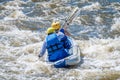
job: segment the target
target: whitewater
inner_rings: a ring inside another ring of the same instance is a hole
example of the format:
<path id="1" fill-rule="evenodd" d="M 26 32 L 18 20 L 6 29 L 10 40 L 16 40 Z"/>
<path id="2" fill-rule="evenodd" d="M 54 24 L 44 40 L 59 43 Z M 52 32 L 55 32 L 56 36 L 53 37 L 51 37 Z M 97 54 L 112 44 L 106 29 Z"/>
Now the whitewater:
<path id="1" fill-rule="evenodd" d="M 120 80 L 120 0 L 0 0 L 0 80 Z M 81 62 L 77 66 L 70 68 L 60 68 L 58 69 L 53 67 L 49 64 L 46 61 L 47 55 L 47 51 L 46 53 L 43 57 L 39 58 L 38 59 L 38 55 L 42 46 L 44 40 L 46 36 L 46 29 L 51 26 L 52 21 L 57 20 L 61 21 L 61 25 L 63 24 L 66 18 L 73 10 L 73 9 L 77 7 L 81 10 L 79 14 L 73 21 L 67 29 L 74 37 L 75 42 L 78 44 L 81 50 Z"/>

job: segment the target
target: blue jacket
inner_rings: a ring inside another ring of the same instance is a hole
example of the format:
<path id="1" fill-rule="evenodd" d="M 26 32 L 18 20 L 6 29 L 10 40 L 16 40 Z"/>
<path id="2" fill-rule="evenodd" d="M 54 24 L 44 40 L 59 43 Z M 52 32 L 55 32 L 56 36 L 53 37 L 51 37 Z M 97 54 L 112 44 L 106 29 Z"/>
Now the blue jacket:
<path id="1" fill-rule="evenodd" d="M 62 43 L 58 40 L 57 36 L 54 32 L 53 34 L 48 35 L 46 39 L 47 43 L 48 59 L 51 63 L 52 62 L 57 61 L 66 57 L 70 55 L 65 51 L 65 50 Z"/>
<path id="2" fill-rule="evenodd" d="M 42 47 L 40 51 L 39 57 L 41 57 L 45 54 L 47 47 L 46 48 L 47 44 L 47 40 L 45 39 L 43 43 Z M 58 32 L 57 35 L 58 40 L 61 41 L 61 39 L 65 36 L 62 32 Z M 47 38 L 47 37 L 46 36 L 46 38 Z"/>
<path id="3" fill-rule="evenodd" d="M 72 45 L 67 36 L 65 35 L 64 36 L 61 40 L 62 43 L 64 48 L 66 49 L 70 49 Z M 59 32 L 62 32 L 64 35 L 65 33 L 64 29 L 63 28 L 59 30 L 61 31 Z"/>
<path id="4" fill-rule="evenodd" d="M 69 47 L 71 47 L 71 42 L 68 40 L 68 38 L 66 38 L 66 36 L 64 35 L 64 33 L 61 31 L 56 34 L 57 35 L 57 39 L 62 42 L 61 44 L 63 45 L 64 49 L 69 50 Z M 44 40 L 44 42 L 40 51 L 39 57 L 42 57 L 45 53 L 46 52 L 47 46 L 49 45 L 47 44 L 47 37 L 50 36 L 50 35 L 47 36 L 46 39 Z M 53 57 L 54 58 L 53 54 L 51 57 L 48 57 L 48 59 L 49 61 L 53 61 L 51 59 Z M 65 45 L 66 41 L 68 42 L 67 44 L 69 44 L 69 45 Z M 56 60 L 60 59 L 60 58 L 57 59 L 55 56 Z M 62 58 L 64 57 L 64 55 L 60 55 L 63 56 L 63 57 L 61 57 Z M 66 46 L 69 46 L 68 48 Z M 68 52 L 67 54 L 69 54 Z M 63 30 L 64 31 L 64 30 Z M 55 36 L 56 37 L 56 36 Z M 67 40 L 66 39 L 67 39 Z M 55 41 L 55 40 L 54 40 Z M 67 40 L 68 40 L 68 41 Z M 65 41 L 65 42 L 64 41 Z M 70 46 L 69 45 L 70 45 Z"/>

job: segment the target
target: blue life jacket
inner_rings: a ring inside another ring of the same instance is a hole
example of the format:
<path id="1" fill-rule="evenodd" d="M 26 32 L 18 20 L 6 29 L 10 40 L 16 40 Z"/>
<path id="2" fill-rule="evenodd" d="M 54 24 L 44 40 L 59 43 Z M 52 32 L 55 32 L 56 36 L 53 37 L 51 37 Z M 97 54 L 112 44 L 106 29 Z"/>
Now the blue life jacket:
<path id="1" fill-rule="evenodd" d="M 70 55 L 65 51 L 65 50 L 62 44 L 58 39 L 56 34 L 54 32 L 53 34 L 49 34 L 46 39 L 47 41 L 47 46 L 48 56 L 48 60 L 51 62 L 57 61 L 66 57 Z"/>
<path id="2" fill-rule="evenodd" d="M 70 49 L 72 45 L 70 41 L 69 40 L 66 35 L 61 39 L 61 43 L 62 42 L 64 48 L 66 49 Z M 65 34 L 65 32 L 63 28 L 61 28 L 60 31 L 61 32 L 64 34 Z"/>
<path id="3" fill-rule="evenodd" d="M 64 36 L 61 40 L 62 43 L 64 48 L 66 49 L 70 49 L 72 45 L 71 43 L 67 37 L 68 36 Z"/>

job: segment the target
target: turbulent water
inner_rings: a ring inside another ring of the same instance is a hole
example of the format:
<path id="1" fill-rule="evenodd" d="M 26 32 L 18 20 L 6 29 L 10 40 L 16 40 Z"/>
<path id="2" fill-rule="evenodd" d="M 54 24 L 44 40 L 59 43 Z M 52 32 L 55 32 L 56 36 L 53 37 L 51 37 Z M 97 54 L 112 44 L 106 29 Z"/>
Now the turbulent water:
<path id="1" fill-rule="evenodd" d="M 120 80 L 120 0 L 0 0 L 0 80 Z M 81 54 L 82 59 L 79 65 L 69 69 L 57 69 L 50 66 L 51 65 L 46 62 L 47 53 L 43 57 L 39 59 L 38 56 L 39 53 L 44 39 L 45 39 L 46 34 L 45 32 L 47 28 L 51 26 L 51 22 L 55 20 L 59 20 L 61 21 L 61 25 L 63 24 L 66 17 L 72 12 L 75 7 L 79 7 L 81 10 L 78 17 L 73 21 L 67 29 L 75 38 L 75 40 L 79 45 L 81 49 L 82 55 Z"/>

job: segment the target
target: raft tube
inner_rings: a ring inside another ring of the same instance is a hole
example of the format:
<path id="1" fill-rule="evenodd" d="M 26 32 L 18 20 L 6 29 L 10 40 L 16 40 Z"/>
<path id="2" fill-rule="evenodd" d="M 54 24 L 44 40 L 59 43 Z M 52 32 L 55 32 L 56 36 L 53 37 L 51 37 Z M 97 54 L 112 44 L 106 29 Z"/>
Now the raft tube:
<path id="1" fill-rule="evenodd" d="M 70 50 L 68 50 L 68 53 L 71 55 L 61 60 L 55 62 L 53 65 L 55 68 L 68 68 L 72 66 L 78 65 L 79 64 L 81 59 L 80 60 L 80 56 L 81 52 L 79 47 L 75 41 L 73 40 L 75 39 L 69 38 L 70 42 L 71 40 L 72 46 Z"/>

